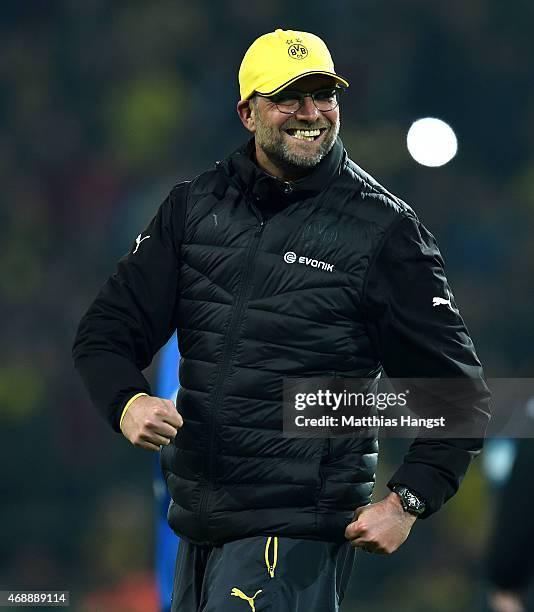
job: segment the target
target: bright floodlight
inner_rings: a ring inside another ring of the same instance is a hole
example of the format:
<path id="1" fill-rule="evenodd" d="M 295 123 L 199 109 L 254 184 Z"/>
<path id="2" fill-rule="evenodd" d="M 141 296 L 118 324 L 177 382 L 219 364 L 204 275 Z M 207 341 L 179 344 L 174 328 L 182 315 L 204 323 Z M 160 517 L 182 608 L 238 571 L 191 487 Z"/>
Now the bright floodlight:
<path id="1" fill-rule="evenodd" d="M 455 133 L 449 125 L 443 121 L 435 118 L 424 118 L 414 122 L 409 129 L 407 137 L 407 146 L 410 153 L 415 160 L 422 165 L 434 167 L 442 166 L 451 160 L 455 155 L 457 151 L 457 139 Z"/>

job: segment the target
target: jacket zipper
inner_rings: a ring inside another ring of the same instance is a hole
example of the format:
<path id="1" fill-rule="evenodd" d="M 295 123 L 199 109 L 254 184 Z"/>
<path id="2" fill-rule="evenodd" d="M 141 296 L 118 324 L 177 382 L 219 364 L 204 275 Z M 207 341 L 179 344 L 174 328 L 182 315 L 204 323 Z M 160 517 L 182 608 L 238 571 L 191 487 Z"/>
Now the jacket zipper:
<path id="1" fill-rule="evenodd" d="M 224 383 L 236 342 L 234 337 L 235 331 L 242 318 L 247 290 L 250 276 L 262 233 L 265 226 L 265 222 L 256 207 L 251 203 L 252 208 L 259 222 L 249 247 L 243 276 L 235 307 L 225 340 L 220 370 L 216 382 L 216 393 L 213 404 L 208 451 L 208 470 L 206 486 L 201 495 L 199 513 L 202 526 L 208 532 L 207 517 L 207 509 L 212 488 L 215 462 L 215 458 L 213 450 L 215 438 L 217 414 L 223 393 Z"/>
<path id="2" fill-rule="evenodd" d="M 318 504 L 322 494 L 324 490 L 326 480 L 324 472 L 321 469 L 323 462 L 327 462 L 330 456 L 332 448 L 331 442 L 331 438 L 327 437 L 324 442 L 319 465 L 319 483 L 318 488 L 316 493 L 315 504 L 316 505 Z"/>

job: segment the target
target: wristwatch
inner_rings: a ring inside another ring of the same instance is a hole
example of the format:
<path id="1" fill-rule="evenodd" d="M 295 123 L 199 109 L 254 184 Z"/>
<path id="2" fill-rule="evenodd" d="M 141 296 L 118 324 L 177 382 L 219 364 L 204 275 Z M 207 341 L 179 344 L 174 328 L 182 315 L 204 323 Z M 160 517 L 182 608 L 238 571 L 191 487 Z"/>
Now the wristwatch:
<path id="1" fill-rule="evenodd" d="M 425 501 L 404 485 L 394 485 L 391 490 L 399 496 L 404 510 L 416 516 L 420 516 L 425 511 L 426 507 Z"/>

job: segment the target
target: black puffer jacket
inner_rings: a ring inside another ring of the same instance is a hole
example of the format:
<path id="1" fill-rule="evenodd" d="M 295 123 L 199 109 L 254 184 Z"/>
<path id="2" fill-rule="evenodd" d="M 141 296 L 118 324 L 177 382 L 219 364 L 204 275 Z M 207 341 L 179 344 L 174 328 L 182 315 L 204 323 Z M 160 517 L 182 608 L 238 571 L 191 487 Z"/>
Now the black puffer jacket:
<path id="1" fill-rule="evenodd" d="M 370 502 L 378 447 L 375 439 L 307 439 L 282 437 L 282 388 L 284 377 L 344 376 L 375 377 L 382 366 L 391 377 L 471 377 L 481 382 L 482 372 L 470 339 L 456 308 L 432 308 L 432 297 L 449 294 L 435 240 L 419 222 L 414 212 L 349 160 L 339 139 L 329 155 L 305 178 L 288 184 L 264 174 L 253 162 L 253 140 L 215 168 L 174 189 L 81 321 L 74 349 L 75 362 L 93 398 L 116 430 L 123 406 L 134 393 L 151 390 L 141 373 L 176 328 L 181 356 L 178 407 L 185 421 L 174 442 L 161 451 L 162 466 L 173 501 L 169 510 L 169 523 L 178 534 L 197 542 L 218 542 L 260 534 L 341 540 L 356 507 Z M 416 440 L 404 464 L 390 481 L 407 485 L 426 499 L 428 516 L 455 492 L 473 454 L 481 448 L 478 440 L 434 441 Z M 480 382 L 481 390 L 466 411 L 487 411 L 486 386 Z"/>

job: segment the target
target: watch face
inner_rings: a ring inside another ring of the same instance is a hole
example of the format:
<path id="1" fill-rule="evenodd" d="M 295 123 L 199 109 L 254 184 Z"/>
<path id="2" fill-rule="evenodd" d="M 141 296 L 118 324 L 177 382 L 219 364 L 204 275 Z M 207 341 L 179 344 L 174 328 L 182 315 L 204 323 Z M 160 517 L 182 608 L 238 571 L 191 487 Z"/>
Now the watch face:
<path id="1" fill-rule="evenodd" d="M 405 495 L 408 506 L 413 509 L 417 509 L 419 507 L 420 503 L 418 499 L 409 491 L 406 491 Z"/>
<path id="2" fill-rule="evenodd" d="M 405 487 L 396 487 L 394 490 L 398 493 L 402 500 L 404 509 L 409 512 L 416 514 L 422 514 L 425 509 L 425 503 L 421 500 L 413 493 Z"/>

